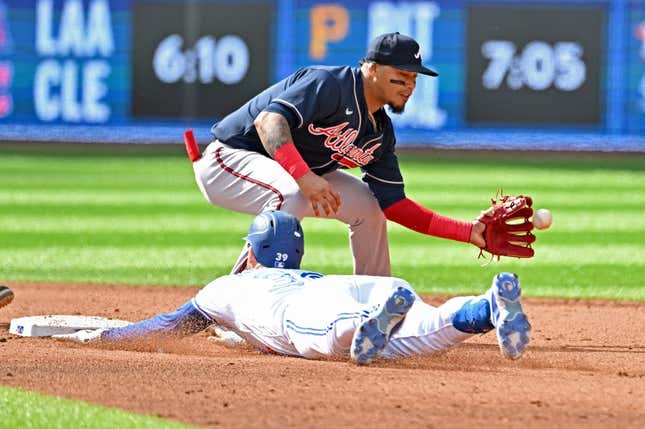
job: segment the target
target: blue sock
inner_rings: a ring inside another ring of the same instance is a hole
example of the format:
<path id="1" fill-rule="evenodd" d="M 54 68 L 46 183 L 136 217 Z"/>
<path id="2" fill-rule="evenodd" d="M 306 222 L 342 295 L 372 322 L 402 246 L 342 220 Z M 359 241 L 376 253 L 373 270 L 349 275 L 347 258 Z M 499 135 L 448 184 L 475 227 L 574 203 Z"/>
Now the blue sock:
<path id="1" fill-rule="evenodd" d="M 192 301 L 188 301 L 172 313 L 155 315 L 151 318 L 122 327 L 109 329 L 105 331 L 101 334 L 101 341 L 133 340 L 142 339 L 148 336 L 157 335 L 188 335 L 194 333 L 200 332 L 214 322 L 211 319 L 195 307 Z"/>
<path id="2" fill-rule="evenodd" d="M 490 305 L 487 299 L 483 298 L 478 299 L 476 298 L 467 302 L 453 315 L 452 320 L 453 325 L 458 331 L 469 333 L 484 333 L 493 329 L 494 327 L 491 322 L 491 314 Z"/>

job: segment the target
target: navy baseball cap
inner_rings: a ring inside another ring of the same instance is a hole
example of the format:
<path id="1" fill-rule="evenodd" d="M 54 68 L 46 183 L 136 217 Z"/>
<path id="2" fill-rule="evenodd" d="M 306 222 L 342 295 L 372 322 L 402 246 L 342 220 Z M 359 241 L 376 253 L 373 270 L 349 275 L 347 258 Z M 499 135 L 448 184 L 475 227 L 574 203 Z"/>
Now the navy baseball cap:
<path id="1" fill-rule="evenodd" d="M 398 32 L 394 33 L 388 33 L 378 36 L 370 42 L 364 61 L 372 61 L 379 64 L 386 65 L 431 76 L 438 76 L 438 73 L 422 65 L 419 44 L 413 39 Z"/>

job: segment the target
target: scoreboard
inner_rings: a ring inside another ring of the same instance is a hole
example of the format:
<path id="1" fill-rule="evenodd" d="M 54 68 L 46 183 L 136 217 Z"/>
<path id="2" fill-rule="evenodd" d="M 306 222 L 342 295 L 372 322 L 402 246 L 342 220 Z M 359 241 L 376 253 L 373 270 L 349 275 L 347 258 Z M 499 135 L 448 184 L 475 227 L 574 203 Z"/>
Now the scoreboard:
<path id="1" fill-rule="evenodd" d="M 466 119 L 469 124 L 488 123 L 584 125 L 597 127 L 603 123 L 602 110 L 601 76 L 604 53 L 601 47 L 605 37 L 604 33 L 605 11 L 599 8 L 573 8 L 564 10 L 551 7 L 473 7 L 468 10 L 466 101 Z"/>
<path id="2" fill-rule="evenodd" d="M 271 84 L 303 66 L 314 64 L 358 65 L 371 38 L 385 32 L 397 31 L 412 36 L 420 43 L 424 63 L 441 74 L 437 79 L 421 76 L 403 115 L 393 115 L 399 144 L 435 144 L 450 135 L 466 141 L 468 136 L 495 132 L 556 133 L 592 137 L 608 142 L 602 149 L 621 150 L 626 142 L 635 142 L 636 150 L 645 150 L 645 0 L 538 0 L 528 3 L 510 0 L 367 1 L 328 2 L 307 0 L 24 0 L 18 1 L 0 0 L 0 140 L 13 130 L 37 140 L 50 129 L 73 133 L 81 127 L 87 141 L 123 127 L 149 133 L 164 127 L 196 126 L 204 129 Z M 549 148 L 568 149 L 566 139 L 554 139 Z M 492 138 L 490 145 L 503 147 L 503 139 Z"/>

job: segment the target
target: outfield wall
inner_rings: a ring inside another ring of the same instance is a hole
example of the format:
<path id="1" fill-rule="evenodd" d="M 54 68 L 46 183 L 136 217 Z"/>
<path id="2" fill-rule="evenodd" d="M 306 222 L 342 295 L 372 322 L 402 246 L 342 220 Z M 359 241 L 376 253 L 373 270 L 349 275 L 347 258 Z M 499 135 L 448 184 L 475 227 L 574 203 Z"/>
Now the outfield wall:
<path id="1" fill-rule="evenodd" d="M 100 142 L 181 142 L 181 130 L 192 126 L 201 142 L 209 140 L 208 126 L 261 90 L 301 66 L 312 64 L 355 64 L 363 55 L 368 41 L 377 34 L 397 30 L 420 41 L 424 62 L 441 74 L 436 80 L 422 76 L 404 114 L 394 118 L 399 144 L 441 147 L 629 151 L 645 151 L 645 0 L 524 1 L 349 1 L 338 3 L 301 0 L 186 1 L 160 0 L 0 0 L 0 139 Z"/>

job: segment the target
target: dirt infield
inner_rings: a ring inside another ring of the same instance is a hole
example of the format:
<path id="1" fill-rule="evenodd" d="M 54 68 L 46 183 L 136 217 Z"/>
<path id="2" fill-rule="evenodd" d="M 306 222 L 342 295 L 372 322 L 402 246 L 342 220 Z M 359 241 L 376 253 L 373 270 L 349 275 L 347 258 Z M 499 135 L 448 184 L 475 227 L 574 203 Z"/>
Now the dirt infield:
<path id="1" fill-rule="evenodd" d="M 528 353 L 518 362 L 501 358 L 494 334 L 481 335 L 446 353 L 359 367 L 346 362 L 316 361 L 261 354 L 251 349 L 234 349 L 208 341 L 206 332 L 174 343 L 113 351 L 100 346 L 83 346 L 40 338 L 20 338 L 7 333 L 10 318 L 41 314 L 82 314 L 137 320 L 161 311 L 170 311 L 192 296 L 197 289 L 108 286 L 12 284 L 16 297 L 13 303 L 0 311 L 0 385 L 13 386 L 181 421 L 204 427 L 248 428 L 409 427 L 429 428 L 444 427 L 645 427 L 645 303 L 622 303 L 591 301 L 526 300 L 525 307 L 533 325 L 533 339 Z M 444 298 L 424 297 L 431 303 L 439 304 Z"/>

